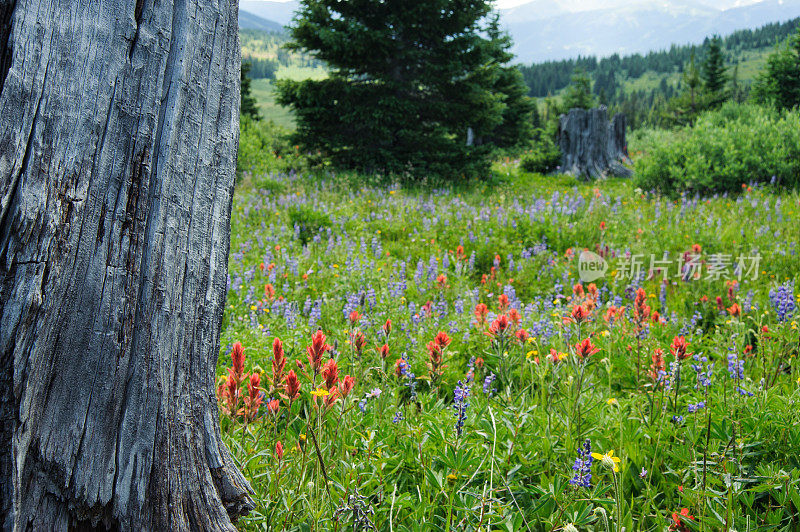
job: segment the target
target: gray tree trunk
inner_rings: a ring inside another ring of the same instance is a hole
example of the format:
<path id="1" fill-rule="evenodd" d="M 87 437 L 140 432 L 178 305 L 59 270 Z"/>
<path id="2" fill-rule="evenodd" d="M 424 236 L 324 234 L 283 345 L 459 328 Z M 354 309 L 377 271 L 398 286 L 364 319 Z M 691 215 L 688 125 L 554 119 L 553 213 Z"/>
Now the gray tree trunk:
<path id="1" fill-rule="evenodd" d="M 606 106 L 589 110 L 573 109 L 566 115 L 560 116 L 558 138 L 562 156 L 562 171 L 567 174 L 594 179 L 605 178 L 611 175 L 621 177 L 631 177 L 632 171 L 624 164 L 630 164 L 625 137 L 626 133 L 626 123 L 624 114 L 616 114 L 609 123 Z"/>
<path id="2" fill-rule="evenodd" d="M 214 380 L 226 286 L 230 215 L 238 136 L 240 58 L 236 0 L 118 0 L 90 1 L 0 0 L 0 421 L 0 527 L 5 530 L 57 530 L 97 528 L 157 530 L 234 530 L 231 520 L 251 509 L 250 489 L 220 438 Z"/>

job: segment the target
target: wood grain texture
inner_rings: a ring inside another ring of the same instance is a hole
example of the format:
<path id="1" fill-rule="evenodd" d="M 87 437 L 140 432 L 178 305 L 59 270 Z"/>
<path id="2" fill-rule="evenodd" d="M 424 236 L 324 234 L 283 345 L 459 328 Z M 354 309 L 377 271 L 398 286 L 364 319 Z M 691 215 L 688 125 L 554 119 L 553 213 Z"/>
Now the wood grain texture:
<path id="1" fill-rule="evenodd" d="M 626 138 L 626 123 L 624 114 L 617 114 L 609 122 L 606 106 L 589 110 L 573 109 L 566 115 L 561 115 L 559 123 L 558 143 L 562 153 L 561 171 L 567 174 L 592 179 L 601 179 L 609 176 L 630 177 L 633 173 L 625 164 L 631 164 L 627 151 Z"/>
<path id="2" fill-rule="evenodd" d="M 233 530 L 231 520 L 251 509 L 250 489 L 220 438 L 214 381 L 226 287 L 230 215 L 238 137 L 240 65 L 236 1 L 72 0 L 0 0 L 0 417 L 0 525 L 5 530 L 64 530 L 87 527 L 154 530 Z"/>

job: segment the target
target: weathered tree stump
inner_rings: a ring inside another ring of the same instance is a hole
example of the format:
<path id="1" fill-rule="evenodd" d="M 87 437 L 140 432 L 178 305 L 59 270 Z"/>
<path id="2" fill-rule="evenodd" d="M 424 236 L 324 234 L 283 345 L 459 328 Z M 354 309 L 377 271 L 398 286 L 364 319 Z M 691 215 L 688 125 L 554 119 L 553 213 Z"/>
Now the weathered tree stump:
<path id="1" fill-rule="evenodd" d="M 240 50 L 237 29 L 237 2 L 222 0 L 122 0 L 88 1 L 0 0 L 0 529 L 64 531 L 94 528 L 157 530 L 235 530 L 230 520 L 251 509 L 250 488 L 220 437 L 214 383 L 226 289 L 230 215 L 238 138 Z"/>
<path id="2" fill-rule="evenodd" d="M 633 172 L 624 164 L 630 164 L 625 138 L 626 130 L 625 116 L 617 113 L 609 123 L 606 106 L 589 110 L 573 109 L 566 115 L 561 115 L 559 123 L 558 143 L 562 154 L 562 172 L 575 176 L 592 179 L 601 179 L 609 176 L 630 177 Z"/>

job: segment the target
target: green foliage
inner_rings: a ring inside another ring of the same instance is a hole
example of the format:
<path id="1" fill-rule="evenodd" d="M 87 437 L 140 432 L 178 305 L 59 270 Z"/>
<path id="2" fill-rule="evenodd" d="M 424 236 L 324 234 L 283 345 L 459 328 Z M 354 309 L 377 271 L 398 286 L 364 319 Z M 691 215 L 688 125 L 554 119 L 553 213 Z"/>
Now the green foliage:
<path id="1" fill-rule="evenodd" d="M 636 174 L 639 187 L 648 190 L 652 189 L 674 195 L 681 191 L 704 194 L 740 191 L 744 183 L 770 183 L 774 179 L 784 187 L 800 187 L 800 118 L 797 113 L 779 112 L 758 105 L 728 103 L 719 110 L 701 115 L 695 124 L 662 136 L 661 142 L 651 147 L 636 164 Z"/>
<path id="2" fill-rule="evenodd" d="M 527 172 L 546 174 L 555 170 L 560 164 L 562 155 L 558 147 L 548 135 L 540 135 L 540 140 L 535 143 L 532 149 L 526 152 L 522 157 L 520 161 L 520 167 Z"/>
<path id="3" fill-rule="evenodd" d="M 722 42 L 720 36 L 714 36 L 710 41 L 702 68 L 703 85 L 708 101 L 709 107 L 717 107 L 727 98 L 726 89 L 728 78 L 722 52 Z"/>
<path id="4" fill-rule="evenodd" d="M 591 79 L 587 73 L 581 69 L 576 69 L 572 77 L 570 85 L 567 88 L 563 100 L 562 108 L 566 112 L 574 108 L 589 109 L 595 106 L 595 100 L 592 91 L 592 84 Z"/>
<path id="5" fill-rule="evenodd" d="M 776 51 L 769 56 L 765 69 L 759 77 L 753 90 L 754 96 L 757 100 L 770 103 L 781 109 L 788 109 L 800 105 L 800 24 L 798 24 L 797 32 L 783 44 L 778 46 Z"/>
<path id="6" fill-rule="evenodd" d="M 260 119 L 256 99 L 253 97 L 251 87 L 251 80 L 248 75 L 251 68 L 250 63 L 244 61 L 241 65 L 241 72 L 240 76 L 241 84 L 241 89 L 240 93 L 241 97 L 240 110 L 241 114 L 255 120 Z"/>
<path id="7" fill-rule="evenodd" d="M 304 245 L 324 228 L 331 226 L 331 219 L 327 214 L 317 211 L 306 205 L 293 205 L 288 208 L 287 214 L 288 218 L 287 222 L 292 229 L 298 231 L 298 237 L 303 245 Z"/>
<path id="8" fill-rule="evenodd" d="M 246 173 L 258 179 L 263 179 L 266 174 L 277 171 L 285 171 L 305 168 L 308 164 L 306 158 L 301 155 L 296 146 L 291 146 L 288 131 L 270 121 L 260 120 L 254 120 L 246 115 L 241 115 L 239 147 L 237 162 L 237 177 L 240 178 Z"/>
<path id="9" fill-rule="evenodd" d="M 498 31 L 496 20 L 483 23 L 492 8 L 486 0 L 471 0 L 461 3 L 455 11 L 447 0 L 388 3 L 378 0 L 344 3 L 333 0 L 307 0 L 302 3 L 292 35 L 291 50 L 305 50 L 329 65 L 332 71 L 328 80 L 280 81 L 278 102 L 293 108 L 297 122 L 296 142 L 311 151 L 319 151 L 337 167 L 418 177 L 432 174 L 449 178 L 479 175 L 487 172 L 494 148 L 512 146 L 527 140 L 531 110 L 520 78 L 508 68 L 510 40 Z M 474 142 L 468 146 L 468 130 L 474 132 Z"/>

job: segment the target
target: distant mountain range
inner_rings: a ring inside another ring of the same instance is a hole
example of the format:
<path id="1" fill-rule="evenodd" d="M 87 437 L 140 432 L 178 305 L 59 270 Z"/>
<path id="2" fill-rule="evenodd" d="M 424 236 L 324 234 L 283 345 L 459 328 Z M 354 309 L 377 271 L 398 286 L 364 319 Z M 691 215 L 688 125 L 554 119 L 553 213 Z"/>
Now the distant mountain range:
<path id="1" fill-rule="evenodd" d="M 738 29 L 754 28 L 772 22 L 782 22 L 800 15 L 800 0 L 534 0 L 514 8 L 501 10 L 501 16 L 515 43 L 513 51 L 520 62 L 529 63 L 591 55 L 602 57 L 616 53 L 625 54 L 641 53 L 668 48 L 672 44 L 698 43 L 711 34 L 728 34 Z M 240 5 L 240 28 L 253 27 L 257 23 L 280 26 L 289 24 L 300 2 L 295 1 L 285 2 L 250 0 L 241 0 Z"/>
<path id="2" fill-rule="evenodd" d="M 284 25 L 281 24 L 272 20 L 266 19 L 249 12 L 240 9 L 238 17 L 239 19 L 239 28 L 242 29 L 257 30 L 271 32 L 285 32 Z"/>

